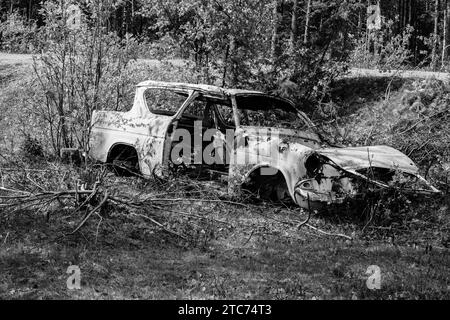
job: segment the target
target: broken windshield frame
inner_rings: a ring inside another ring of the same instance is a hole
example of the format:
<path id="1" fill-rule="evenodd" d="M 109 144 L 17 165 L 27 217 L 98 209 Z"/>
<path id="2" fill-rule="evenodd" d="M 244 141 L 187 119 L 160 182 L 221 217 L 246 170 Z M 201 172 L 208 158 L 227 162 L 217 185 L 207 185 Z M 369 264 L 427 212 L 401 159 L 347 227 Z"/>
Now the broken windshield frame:
<path id="1" fill-rule="evenodd" d="M 270 127 L 307 130 L 306 129 L 314 130 L 314 125 L 310 119 L 303 113 L 296 109 L 294 105 L 288 100 L 267 95 L 255 94 L 249 95 L 238 95 L 232 96 L 233 111 L 235 114 L 235 118 L 236 126 L 251 127 Z"/>

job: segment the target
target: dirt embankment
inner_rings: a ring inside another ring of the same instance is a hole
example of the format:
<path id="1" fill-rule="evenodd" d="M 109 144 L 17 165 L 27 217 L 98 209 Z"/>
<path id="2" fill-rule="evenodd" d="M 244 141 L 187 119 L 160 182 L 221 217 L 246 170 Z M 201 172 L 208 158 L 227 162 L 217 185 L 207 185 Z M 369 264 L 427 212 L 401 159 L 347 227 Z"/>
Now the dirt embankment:
<path id="1" fill-rule="evenodd" d="M 13 54 L 0 52 L 0 65 L 9 64 L 31 64 L 32 62 L 32 55 L 30 54 Z"/>
<path id="2" fill-rule="evenodd" d="M 351 68 L 348 75 L 345 77 L 354 78 L 362 77 L 365 78 L 370 77 L 385 78 L 389 78 L 396 77 L 406 79 L 436 80 L 442 81 L 446 83 L 450 83 L 450 75 L 445 72 L 437 72 L 414 70 L 390 70 L 384 71 L 369 69 L 355 68 Z"/>

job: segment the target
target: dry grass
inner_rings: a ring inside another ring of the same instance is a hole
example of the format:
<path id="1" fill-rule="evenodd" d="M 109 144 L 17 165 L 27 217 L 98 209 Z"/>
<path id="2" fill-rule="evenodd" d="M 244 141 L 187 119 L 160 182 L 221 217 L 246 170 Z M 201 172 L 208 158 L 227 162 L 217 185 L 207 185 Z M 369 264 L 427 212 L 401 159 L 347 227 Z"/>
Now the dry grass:
<path id="1" fill-rule="evenodd" d="M 3 210 L 0 226 L 0 260 L 1 276 L 0 297 L 6 299 L 291 299 L 449 299 L 449 274 L 450 258 L 438 235 L 448 234 L 449 221 L 447 216 L 441 217 L 440 223 L 420 224 L 419 230 L 413 225 L 397 230 L 393 230 L 375 239 L 372 230 L 362 232 L 364 221 L 346 213 L 313 215 L 310 224 L 328 232 L 351 235 L 353 240 L 324 235 L 311 228 L 297 226 L 308 215 L 300 209 L 263 202 L 232 203 L 223 198 L 221 186 L 180 177 L 168 182 L 158 182 L 132 178 L 117 177 L 108 172 L 103 181 L 113 194 L 138 199 L 150 199 L 155 206 L 148 206 L 142 213 L 154 218 L 185 237 L 188 241 L 167 232 L 143 219 L 128 219 L 129 209 L 112 204 L 98 217 L 91 218 L 79 232 L 69 235 L 82 218 L 82 213 L 74 214 L 72 208 L 55 210 L 47 221 L 45 216 L 33 210 L 23 210 L 8 214 Z M 73 178 L 80 177 L 80 172 L 67 165 L 39 162 L 27 168 L 35 170 L 51 170 L 57 167 L 53 174 L 53 181 L 57 181 L 68 172 L 73 173 Z M 79 292 L 66 289 L 67 267 L 74 264 L 80 266 L 82 274 L 82 288 Z M 368 276 L 364 273 L 370 265 L 378 265 L 382 271 L 382 290 L 369 291 L 365 283 Z M 44 180 L 45 172 L 34 171 L 30 178 L 39 183 Z M 425 233 L 432 236 L 426 239 L 419 237 Z"/>

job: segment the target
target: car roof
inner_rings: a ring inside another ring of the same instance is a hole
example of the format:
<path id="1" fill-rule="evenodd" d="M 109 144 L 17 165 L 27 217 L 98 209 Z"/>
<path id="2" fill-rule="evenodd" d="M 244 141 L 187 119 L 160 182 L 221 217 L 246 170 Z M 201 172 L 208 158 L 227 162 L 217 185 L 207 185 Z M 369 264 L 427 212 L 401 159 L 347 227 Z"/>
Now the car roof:
<path id="1" fill-rule="evenodd" d="M 209 92 L 213 94 L 222 95 L 225 93 L 223 89 L 219 87 L 210 85 L 198 84 L 185 83 L 177 82 L 168 82 L 156 81 L 148 80 L 150 81 L 145 81 L 138 84 L 137 86 L 140 87 L 158 88 L 178 90 L 183 91 L 196 90 L 200 91 Z"/>
<path id="2" fill-rule="evenodd" d="M 138 84 L 137 87 L 143 87 L 154 88 L 167 89 L 186 93 L 191 90 L 199 91 L 207 97 L 223 100 L 228 100 L 229 96 L 244 97 L 257 96 L 264 97 L 281 101 L 291 104 L 295 109 L 295 106 L 292 101 L 279 97 L 268 94 L 263 92 L 250 90 L 237 89 L 233 89 L 223 88 L 216 86 L 202 84 L 198 84 L 175 82 L 170 82 L 156 81 L 148 80 L 150 81 L 145 81 Z"/>

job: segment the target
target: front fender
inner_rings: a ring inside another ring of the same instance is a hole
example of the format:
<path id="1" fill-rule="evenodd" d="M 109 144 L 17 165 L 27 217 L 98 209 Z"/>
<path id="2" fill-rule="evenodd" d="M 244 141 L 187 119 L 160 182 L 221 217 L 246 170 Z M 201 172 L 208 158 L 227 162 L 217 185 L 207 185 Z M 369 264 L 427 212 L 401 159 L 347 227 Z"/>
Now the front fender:
<path id="1" fill-rule="evenodd" d="M 298 181 L 306 177 L 305 162 L 309 155 L 315 151 L 310 148 L 297 143 L 287 144 L 283 144 L 278 141 L 272 141 L 272 146 L 263 146 L 266 151 L 270 147 L 272 152 L 260 154 L 251 153 L 252 148 L 245 148 L 241 147 L 236 150 L 234 159 L 232 159 L 229 170 L 228 189 L 229 194 L 234 195 L 238 194 L 242 185 L 252 173 L 261 168 L 267 168 L 267 176 L 276 174 L 277 171 L 281 172 L 286 182 L 290 196 L 297 204 L 298 200 L 295 194 L 295 188 Z"/>

